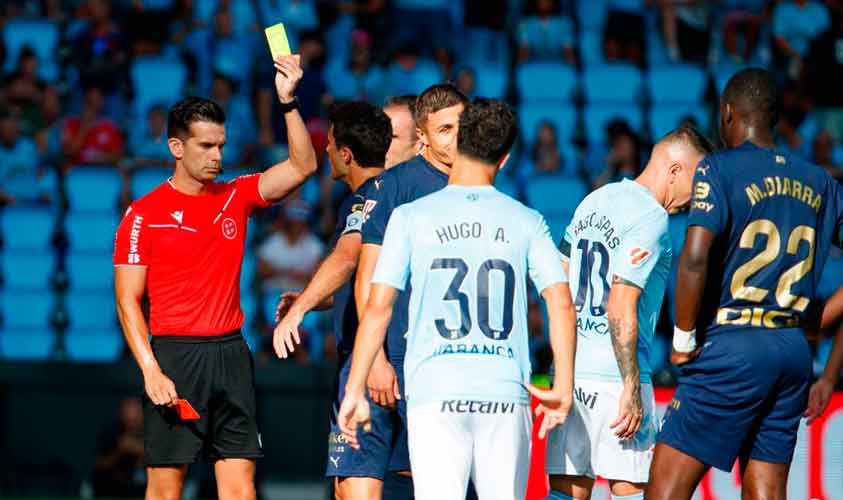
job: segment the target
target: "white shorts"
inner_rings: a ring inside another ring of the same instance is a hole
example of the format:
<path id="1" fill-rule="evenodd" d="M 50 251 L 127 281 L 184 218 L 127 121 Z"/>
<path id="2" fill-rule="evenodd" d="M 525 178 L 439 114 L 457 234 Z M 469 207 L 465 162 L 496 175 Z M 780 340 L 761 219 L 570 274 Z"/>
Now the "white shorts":
<path id="1" fill-rule="evenodd" d="M 524 500 L 529 472 L 532 420 L 529 405 L 510 403 L 494 403 L 465 400 L 452 400 L 413 405 L 408 408 L 408 445 L 416 500 L 465 500 L 469 477 L 473 481 L 479 500 Z"/>
<path id="2" fill-rule="evenodd" d="M 546 461 L 546 473 L 554 475 L 582 476 L 593 477 L 600 476 L 606 479 L 640 483 L 647 483 L 658 429 L 653 388 L 651 384 L 641 384 L 643 416 L 639 430 L 632 440 L 620 440 L 609 426 L 617 417 L 623 386 L 621 382 L 612 382 L 575 379 L 574 404 L 564 425 L 553 430 L 547 438 Z"/>

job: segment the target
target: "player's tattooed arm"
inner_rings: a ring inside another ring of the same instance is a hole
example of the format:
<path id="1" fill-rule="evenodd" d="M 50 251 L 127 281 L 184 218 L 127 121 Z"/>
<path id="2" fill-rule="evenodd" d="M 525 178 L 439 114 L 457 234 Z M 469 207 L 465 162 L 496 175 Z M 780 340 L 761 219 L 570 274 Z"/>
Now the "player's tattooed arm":
<path id="1" fill-rule="evenodd" d="M 607 305 L 607 316 L 610 335 L 614 352 L 623 381 L 623 391 L 620 399 L 618 416 L 610 426 L 621 439 L 632 439 L 638 430 L 643 415 L 640 388 L 640 371 L 637 355 L 638 326 L 637 311 L 637 303 L 641 293 L 640 288 L 620 278 L 614 278 Z"/>

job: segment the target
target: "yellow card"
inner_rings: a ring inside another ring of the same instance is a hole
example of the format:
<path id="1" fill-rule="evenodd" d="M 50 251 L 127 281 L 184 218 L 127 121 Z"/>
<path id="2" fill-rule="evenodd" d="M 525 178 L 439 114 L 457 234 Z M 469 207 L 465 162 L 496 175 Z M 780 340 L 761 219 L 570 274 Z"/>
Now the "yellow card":
<path id="1" fill-rule="evenodd" d="M 278 24 L 265 28 L 265 33 L 273 60 L 282 55 L 291 55 L 291 51 L 289 43 L 283 23 L 278 23 Z"/>

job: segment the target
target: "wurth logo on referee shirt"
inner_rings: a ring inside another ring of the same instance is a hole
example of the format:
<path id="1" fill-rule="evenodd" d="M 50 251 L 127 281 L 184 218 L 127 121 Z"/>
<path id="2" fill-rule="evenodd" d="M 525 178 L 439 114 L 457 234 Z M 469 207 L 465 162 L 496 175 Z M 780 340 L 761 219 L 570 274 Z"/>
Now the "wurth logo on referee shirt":
<path id="1" fill-rule="evenodd" d="M 138 264 L 140 261 L 140 257 L 138 252 L 140 232 L 142 226 L 143 216 L 135 215 L 132 223 L 129 242 L 128 264 Z"/>
<path id="2" fill-rule="evenodd" d="M 648 259 L 651 254 L 650 251 L 640 247 L 634 247 L 629 251 L 628 256 L 628 260 L 630 265 L 637 267 L 641 265 Z"/>

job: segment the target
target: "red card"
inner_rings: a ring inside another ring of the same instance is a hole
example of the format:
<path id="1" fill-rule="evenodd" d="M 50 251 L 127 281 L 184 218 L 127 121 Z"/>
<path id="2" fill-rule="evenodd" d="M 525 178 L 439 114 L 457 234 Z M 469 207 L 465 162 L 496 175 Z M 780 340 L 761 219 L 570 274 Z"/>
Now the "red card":
<path id="1" fill-rule="evenodd" d="M 178 413 L 180 418 L 187 421 L 199 420 L 200 416 L 198 413 L 186 399 L 178 399 L 177 402 L 176 409 Z"/>

